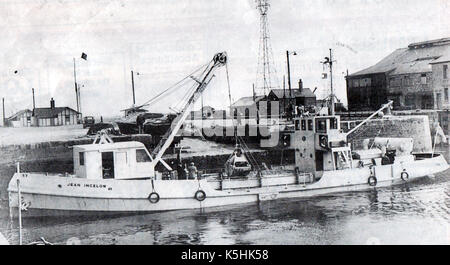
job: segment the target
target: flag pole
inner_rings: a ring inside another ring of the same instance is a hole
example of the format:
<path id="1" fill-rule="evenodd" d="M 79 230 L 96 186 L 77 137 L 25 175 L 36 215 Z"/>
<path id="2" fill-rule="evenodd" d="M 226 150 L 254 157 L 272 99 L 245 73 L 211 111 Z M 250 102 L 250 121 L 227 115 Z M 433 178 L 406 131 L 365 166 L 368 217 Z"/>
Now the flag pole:
<path id="1" fill-rule="evenodd" d="M 433 146 L 431 158 L 433 158 L 435 150 L 436 140 L 437 135 L 438 131 L 436 127 L 436 132 L 435 133 Z"/>

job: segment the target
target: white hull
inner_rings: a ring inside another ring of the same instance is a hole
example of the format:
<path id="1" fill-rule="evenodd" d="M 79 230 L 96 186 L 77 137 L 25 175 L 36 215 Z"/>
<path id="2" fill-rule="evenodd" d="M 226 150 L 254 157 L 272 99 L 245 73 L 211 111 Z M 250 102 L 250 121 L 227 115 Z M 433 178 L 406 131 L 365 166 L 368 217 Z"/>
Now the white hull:
<path id="1" fill-rule="evenodd" d="M 295 184 L 236 189 L 217 190 L 215 185 L 205 179 L 199 180 L 153 180 L 148 179 L 134 180 L 125 180 L 103 179 L 98 180 L 31 173 L 16 173 L 11 180 L 8 188 L 11 213 L 16 216 L 18 209 L 17 179 L 20 178 L 20 186 L 23 205 L 28 209 L 21 212 L 23 217 L 38 215 L 51 215 L 52 211 L 69 214 L 86 213 L 139 213 L 186 209 L 198 209 L 210 207 L 249 203 L 253 202 L 283 198 L 305 197 L 338 192 L 346 192 L 374 188 L 367 183 L 372 171 L 367 167 L 333 171 L 325 171 L 319 181 L 309 184 Z M 408 181 L 445 171 L 449 166 L 443 156 L 439 155 L 432 158 L 388 165 L 374 166 L 377 182 L 376 187 L 382 187 L 404 183 L 405 181 L 401 179 L 401 173 L 404 169 L 409 175 Z M 194 195 L 200 189 L 206 193 L 206 199 L 202 201 L 195 200 Z M 159 194 L 160 200 L 156 203 L 149 202 L 148 196 L 153 191 Z"/>

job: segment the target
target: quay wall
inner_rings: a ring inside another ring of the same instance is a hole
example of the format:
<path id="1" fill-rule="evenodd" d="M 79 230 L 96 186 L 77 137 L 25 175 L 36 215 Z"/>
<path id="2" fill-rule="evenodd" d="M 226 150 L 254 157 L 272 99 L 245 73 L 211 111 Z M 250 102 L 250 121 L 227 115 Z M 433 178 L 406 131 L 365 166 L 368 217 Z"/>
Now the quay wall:
<path id="1" fill-rule="evenodd" d="M 378 137 L 390 137 L 409 138 L 413 138 L 414 143 L 413 152 L 432 152 L 432 133 L 431 133 L 429 117 L 425 115 L 417 115 L 415 116 L 386 116 L 381 119 L 374 119 L 370 120 L 351 134 L 350 134 L 348 138 L 351 143 L 353 148 L 358 149 L 362 148 L 362 142 L 364 139 Z M 341 121 L 341 127 L 343 131 L 347 132 L 356 126 L 361 121 Z"/>

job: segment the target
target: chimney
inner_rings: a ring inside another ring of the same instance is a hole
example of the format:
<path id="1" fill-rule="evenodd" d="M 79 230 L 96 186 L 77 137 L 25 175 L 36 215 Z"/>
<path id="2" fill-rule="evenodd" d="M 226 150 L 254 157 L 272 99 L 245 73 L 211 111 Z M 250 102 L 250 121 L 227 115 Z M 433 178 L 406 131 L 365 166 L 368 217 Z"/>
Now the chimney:
<path id="1" fill-rule="evenodd" d="M 55 102 L 53 98 L 51 98 L 50 103 L 50 108 L 53 109 L 55 108 Z"/>
<path id="2" fill-rule="evenodd" d="M 303 84 L 302 79 L 299 79 L 298 86 L 299 84 L 299 91 L 302 92 L 303 88 Z"/>

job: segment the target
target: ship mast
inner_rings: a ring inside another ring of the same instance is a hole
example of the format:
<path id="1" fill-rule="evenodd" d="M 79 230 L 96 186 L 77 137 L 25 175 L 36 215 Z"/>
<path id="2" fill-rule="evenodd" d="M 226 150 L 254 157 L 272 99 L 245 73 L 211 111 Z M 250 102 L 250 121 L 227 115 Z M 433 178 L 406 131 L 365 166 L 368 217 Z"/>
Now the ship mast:
<path id="1" fill-rule="evenodd" d="M 333 78 L 332 73 L 333 61 L 334 63 L 332 56 L 332 49 L 329 49 L 330 54 L 329 57 L 325 57 L 323 62 L 321 63 L 324 65 L 328 65 L 329 67 L 330 81 L 330 85 L 331 93 L 329 97 L 330 97 L 330 115 L 335 115 L 335 96 L 333 86 Z"/>

